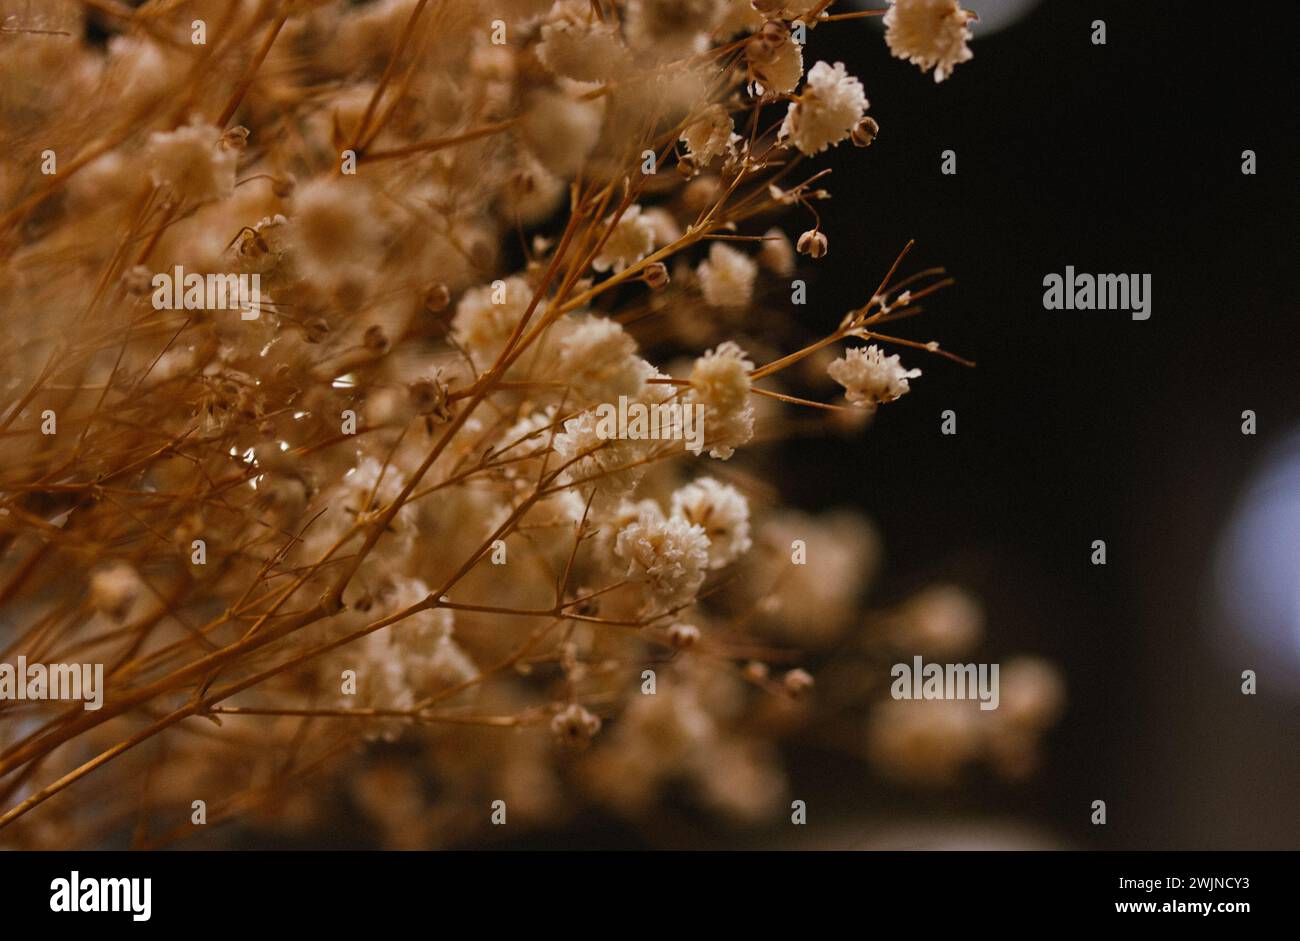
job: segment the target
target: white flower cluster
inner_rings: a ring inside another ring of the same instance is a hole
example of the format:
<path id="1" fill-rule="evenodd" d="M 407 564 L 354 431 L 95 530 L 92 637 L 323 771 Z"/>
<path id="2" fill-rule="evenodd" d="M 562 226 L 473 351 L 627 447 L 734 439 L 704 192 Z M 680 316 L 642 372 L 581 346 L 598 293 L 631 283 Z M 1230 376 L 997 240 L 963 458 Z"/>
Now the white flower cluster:
<path id="1" fill-rule="evenodd" d="M 921 376 L 920 369 L 904 369 L 897 354 L 888 356 L 876 345 L 848 349 L 842 358 L 832 362 L 827 370 L 832 379 L 845 387 L 846 396 L 852 404 L 871 410 L 881 404 L 894 401 L 910 390 L 909 380 Z"/>
<path id="2" fill-rule="evenodd" d="M 886 43 L 895 57 L 913 62 L 924 71 L 933 69 L 935 82 L 941 82 L 951 74 L 956 65 L 970 60 L 974 56 L 967 44 L 972 35 L 968 25 L 971 15 L 962 9 L 958 0 L 890 0 L 890 6 L 883 19 Z"/>

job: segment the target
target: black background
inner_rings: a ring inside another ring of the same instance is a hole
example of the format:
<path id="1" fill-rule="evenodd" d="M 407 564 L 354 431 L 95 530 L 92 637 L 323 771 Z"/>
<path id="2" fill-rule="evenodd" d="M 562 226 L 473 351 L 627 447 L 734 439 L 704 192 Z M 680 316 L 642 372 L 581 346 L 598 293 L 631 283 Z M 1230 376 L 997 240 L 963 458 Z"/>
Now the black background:
<path id="1" fill-rule="evenodd" d="M 1033 819 L 1064 845 L 1122 848 L 1280 848 L 1300 845 L 1298 698 L 1246 650 L 1225 655 L 1212 645 L 1205 595 L 1216 539 L 1252 471 L 1300 420 L 1295 317 L 1295 16 L 1293 4 L 1044 1 L 1017 25 L 971 44 L 976 56 L 942 84 L 889 56 L 875 26 L 815 30 L 805 60 L 842 60 L 863 82 L 882 133 L 869 151 L 837 150 L 828 162 L 835 199 L 823 214 L 831 246 L 811 300 L 829 323 L 866 298 L 905 240 L 916 238 L 910 269 L 942 263 L 959 281 L 896 331 L 976 359 L 975 370 L 903 349 L 903 362 L 926 373 L 860 437 L 792 449 L 783 459 L 785 493 L 813 509 L 856 502 L 880 522 L 888 555 L 882 598 L 937 578 L 954 578 L 982 595 L 990 618 L 990 652 L 1031 651 L 1056 659 L 1069 682 L 1069 711 L 1050 741 L 1046 770 L 1035 785 L 930 799 L 892 795 L 923 816 L 1003 807 L 1006 816 Z M 1045 311 L 1042 278 L 1069 265 L 1086 272 L 1150 272 L 1153 315 L 1143 323 L 1120 311 Z M 882 800 L 877 787 L 808 762 L 796 786 L 822 787 L 844 811 Z M 1241 696 L 1240 671 L 1260 670 L 1261 695 Z M 951 407 L 958 415 L 958 435 L 939 434 L 940 412 Z M 1094 799 L 1108 801 L 1108 826 L 1088 823 Z M 1241 435 L 1241 411 L 1258 412 L 1259 435 Z M 1106 539 L 1108 565 L 1090 564 L 1091 542 Z M 941 152 L 956 151 L 958 174 L 940 174 Z M 1257 175 L 1240 172 L 1245 149 L 1257 152 Z M 1095 19 L 1106 22 L 1107 44 L 1091 43 Z"/>

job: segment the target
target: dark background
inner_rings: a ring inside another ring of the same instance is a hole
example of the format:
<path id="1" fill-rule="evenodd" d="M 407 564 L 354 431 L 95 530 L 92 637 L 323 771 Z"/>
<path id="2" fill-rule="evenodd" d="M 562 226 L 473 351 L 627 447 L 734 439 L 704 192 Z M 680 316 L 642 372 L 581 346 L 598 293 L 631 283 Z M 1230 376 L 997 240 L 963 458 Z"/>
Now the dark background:
<path id="1" fill-rule="evenodd" d="M 829 323 L 866 298 L 907 238 L 918 240 L 907 269 L 943 264 L 959 281 L 895 331 L 977 360 L 975 370 L 903 349 L 903 362 L 926 373 L 862 435 L 793 449 L 783 462 L 786 494 L 812 509 L 856 502 L 880 523 L 888 556 L 881 591 L 900 592 L 935 578 L 953 578 L 983 596 L 989 617 L 989 652 L 1030 651 L 1058 661 L 1069 684 L 1069 712 L 1049 740 L 1046 767 L 1035 784 L 1013 788 L 981 786 L 941 801 L 896 793 L 808 762 L 795 787 L 821 787 L 846 815 L 902 805 L 920 819 L 961 819 L 971 812 L 1030 822 L 1061 845 L 1119 848 L 1293 848 L 1300 844 L 1297 666 L 1265 657 L 1240 631 L 1221 633 L 1210 592 L 1216 544 L 1250 478 L 1300 421 L 1294 291 L 1296 17 L 1292 4 L 1044 1 L 1015 25 L 971 44 L 976 55 L 943 84 L 890 57 L 874 23 L 812 32 L 805 62 L 842 60 L 863 82 L 882 133 L 867 152 L 840 147 L 828 162 L 835 199 L 824 216 L 831 249 L 809 301 Z M 1044 311 L 1042 278 L 1068 265 L 1079 271 L 1152 274 L 1152 318 L 1134 322 L 1126 311 Z M 1240 673 L 1249 667 L 1260 673 L 1260 695 L 1242 696 Z M 1092 800 L 1107 801 L 1107 826 L 1088 823 Z M 957 411 L 958 435 L 939 434 L 941 411 Z M 1090 564 L 1092 540 L 1107 540 L 1108 565 Z M 1258 412 L 1258 435 L 1241 434 L 1242 410 Z M 941 152 L 956 151 L 958 174 L 940 174 Z M 1257 175 L 1240 172 L 1245 148 L 1257 153 Z M 1107 45 L 1090 41 L 1096 18 L 1106 21 Z"/>

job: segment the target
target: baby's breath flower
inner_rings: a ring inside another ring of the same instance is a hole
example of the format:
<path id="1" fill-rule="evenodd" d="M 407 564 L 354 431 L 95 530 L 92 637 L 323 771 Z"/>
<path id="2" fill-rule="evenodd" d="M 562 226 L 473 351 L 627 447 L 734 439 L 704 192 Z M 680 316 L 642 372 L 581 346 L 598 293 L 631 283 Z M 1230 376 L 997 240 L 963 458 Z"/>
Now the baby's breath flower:
<path id="1" fill-rule="evenodd" d="M 532 152 L 550 172 L 562 177 L 574 176 L 581 167 L 599 139 L 603 112 L 603 99 L 583 100 L 557 90 L 548 89 L 534 93 L 527 101 L 522 128 L 522 134 Z"/>
<path id="2" fill-rule="evenodd" d="M 752 299 L 754 283 L 757 272 L 757 264 L 745 254 L 721 242 L 715 241 L 710 247 L 707 259 L 701 262 L 697 269 L 700 286 L 705 299 L 709 304 L 716 307 L 737 308 L 747 307 Z"/>
<path id="3" fill-rule="evenodd" d="M 144 583 L 134 568 L 128 564 L 118 562 L 95 571 L 91 577 L 88 601 L 91 607 L 118 621 L 125 619 L 135 603 L 146 589 Z"/>
<path id="4" fill-rule="evenodd" d="M 803 75 L 803 61 L 802 46 L 790 38 L 788 28 L 772 20 L 746 42 L 746 50 L 749 72 L 759 88 L 755 90 L 760 94 L 787 94 L 793 92 Z"/>
<path id="5" fill-rule="evenodd" d="M 613 270 L 617 274 L 654 250 L 655 230 L 652 221 L 644 216 L 639 205 L 633 204 L 622 213 L 598 255 L 593 259 L 592 266 L 598 273 Z M 614 221 L 612 217 L 606 222 L 607 226 Z"/>
<path id="6" fill-rule="evenodd" d="M 758 262 L 765 269 L 781 277 L 787 277 L 794 272 L 796 263 L 794 247 L 783 231 L 774 227 L 764 234 L 762 245 L 758 254 Z"/>
<path id="7" fill-rule="evenodd" d="M 879 125 L 872 117 L 866 116 L 854 127 L 851 138 L 855 146 L 862 147 L 871 146 L 879 132 Z"/>
<path id="8" fill-rule="evenodd" d="M 564 422 L 563 431 L 554 436 L 554 449 L 565 468 L 561 476 L 562 482 L 578 486 L 582 493 L 593 497 L 593 507 L 602 510 L 628 496 L 644 474 L 644 466 L 638 462 L 647 442 L 602 437 L 600 421 L 594 410 L 588 410 Z"/>
<path id="9" fill-rule="evenodd" d="M 680 607 L 692 601 L 704 580 L 708 563 L 709 540 L 702 528 L 679 517 L 659 519 L 642 516 L 618 532 L 616 543 L 616 554 L 627 563 L 626 577 L 644 586 L 646 593 L 644 610 L 667 610 Z"/>
<path id="10" fill-rule="evenodd" d="M 736 488 L 704 476 L 677 490 L 672 497 L 672 514 L 702 527 L 709 539 L 709 564 L 712 569 L 722 568 L 734 561 L 751 548 L 748 501 Z"/>
<path id="11" fill-rule="evenodd" d="M 677 623 L 672 625 L 668 630 L 668 639 L 670 644 L 677 649 L 689 649 L 695 646 L 700 638 L 700 629 L 694 625 L 690 624 Z"/>
<path id="12" fill-rule="evenodd" d="M 819 61 L 809 71 L 805 85 L 797 100 L 791 103 L 779 132 L 779 139 L 792 144 L 805 155 L 816 154 L 846 139 L 864 115 L 868 102 L 861 83 L 847 73 L 842 62 L 832 66 Z"/>
<path id="13" fill-rule="evenodd" d="M 753 434 L 754 413 L 749 401 L 751 382 L 749 373 L 755 367 L 739 346 L 731 341 L 726 341 L 696 360 L 690 377 L 691 389 L 687 400 L 693 404 L 697 402 L 705 406 L 705 435 L 710 456 L 724 460 L 731 458 L 735 448 L 749 441 Z"/>
<path id="14" fill-rule="evenodd" d="M 921 376 L 920 369 L 907 370 L 902 367 L 898 354 L 887 356 L 875 345 L 848 349 L 843 358 L 834 361 L 827 368 L 828 374 L 846 389 L 846 396 L 851 403 L 871 410 L 880 404 L 894 401 L 909 391 L 909 380 Z"/>
<path id="15" fill-rule="evenodd" d="M 146 154 L 153 183 L 170 186 L 179 200 L 190 204 L 206 202 L 228 196 L 233 192 L 239 148 L 223 146 L 221 130 L 208 125 L 190 124 L 169 132 L 155 132 L 149 136 Z"/>
<path id="16" fill-rule="evenodd" d="M 537 54 L 542 63 L 556 75 L 587 82 L 606 80 L 617 74 L 627 60 L 627 52 L 620 39 L 616 25 L 611 21 L 602 22 L 595 17 L 589 0 L 559 0 L 547 15 L 541 28 Z"/>
<path id="17" fill-rule="evenodd" d="M 933 69 L 935 82 L 940 82 L 949 76 L 956 65 L 971 59 L 973 55 L 967 44 L 972 35 L 968 27 L 969 14 L 961 8 L 958 0 L 890 0 L 890 6 L 883 19 L 886 43 L 895 57 L 913 62 L 923 71 Z"/>
<path id="18" fill-rule="evenodd" d="M 603 317 L 587 317 L 568 327 L 561 340 L 558 373 L 560 379 L 572 385 L 584 402 L 616 402 L 620 396 L 636 397 L 653 368 L 636 355 L 636 343 L 617 322 Z"/>
<path id="19" fill-rule="evenodd" d="M 806 671 L 800 668 L 789 670 L 783 677 L 782 683 L 787 692 L 794 696 L 800 696 L 808 692 L 814 685 L 813 677 Z"/>
<path id="20" fill-rule="evenodd" d="M 750 373 L 755 366 L 734 341 L 726 341 L 715 349 L 707 352 L 696 360 L 690 377 L 691 387 L 702 402 L 712 409 L 725 413 L 737 411 L 747 404 L 751 386 Z"/>
<path id="21" fill-rule="evenodd" d="M 686 144 L 693 166 L 697 170 L 704 169 L 718 156 L 732 149 L 733 141 L 737 137 L 733 133 L 733 121 L 723 105 L 713 104 L 701 116 L 686 127 L 680 138 Z"/>
<path id="22" fill-rule="evenodd" d="M 506 278 L 502 284 L 486 285 L 473 288 L 466 292 L 459 302 L 451 326 L 452 338 L 471 354 L 480 368 L 489 364 L 502 351 L 515 328 L 526 312 L 533 297 L 533 288 L 523 277 Z M 545 302 L 539 302 L 537 309 L 538 316 L 545 309 Z"/>
<path id="23" fill-rule="evenodd" d="M 814 259 L 823 257 L 828 251 L 828 238 L 818 229 L 804 231 L 800 236 L 797 243 L 797 251 Z"/>
<path id="24" fill-rule="evenodd" d="M 563 746 L 574 748 L 585 748 L 599 731 L 601 727 L 601 720 L 579 704 L 573 703 L 552 717 L 551 728 L 552 734 Z"/>

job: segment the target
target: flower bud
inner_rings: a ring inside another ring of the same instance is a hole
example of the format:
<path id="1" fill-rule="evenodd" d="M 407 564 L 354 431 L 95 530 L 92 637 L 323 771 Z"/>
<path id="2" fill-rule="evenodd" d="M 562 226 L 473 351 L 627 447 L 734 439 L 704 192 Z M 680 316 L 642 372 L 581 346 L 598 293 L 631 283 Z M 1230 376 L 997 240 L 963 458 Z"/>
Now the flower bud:
<path id="1" fill-rule="evenodd" d="M 828 250 L 828 239 L 819 229 L 806 231 L 799 237 L 796 247 L 798 252 L 816 259 L 824 256 Z"/>
<path id="2" fill-rule="evenodd" d="M 879 131 L 879 125 L 873 118 L 866 116 L 855 126 L 851 133 L 851 138 L 854 145 L 858 147 L 867 147 L 873 142 Z"/>
<path id="3" fill-rule="evenodd" d="M 805 670 L 796 668 L 787 672 L 783 678 L 783 684 L 787 692 L 793 696 L 801 696 L 813 688 L 814 681 L 811 675 Z"/>
<path id="4" fill-rule="evenodd" d="M 664 287 L 669 283 L 670 279 L 669 273 L 666 265 L 662 262 L 654 262 L 647 266 L 642 278 L 647 285 L 654 290 L 658 290 Z"/>
<path id="5" fill-rule="evenodd" d="M 697 626 L 687 624 L 674 624 L 669 628 L 668 637 L 670 644 L 677 649 L 688 649 L 696 645 L 700 637 L 700 632 Z"/>

